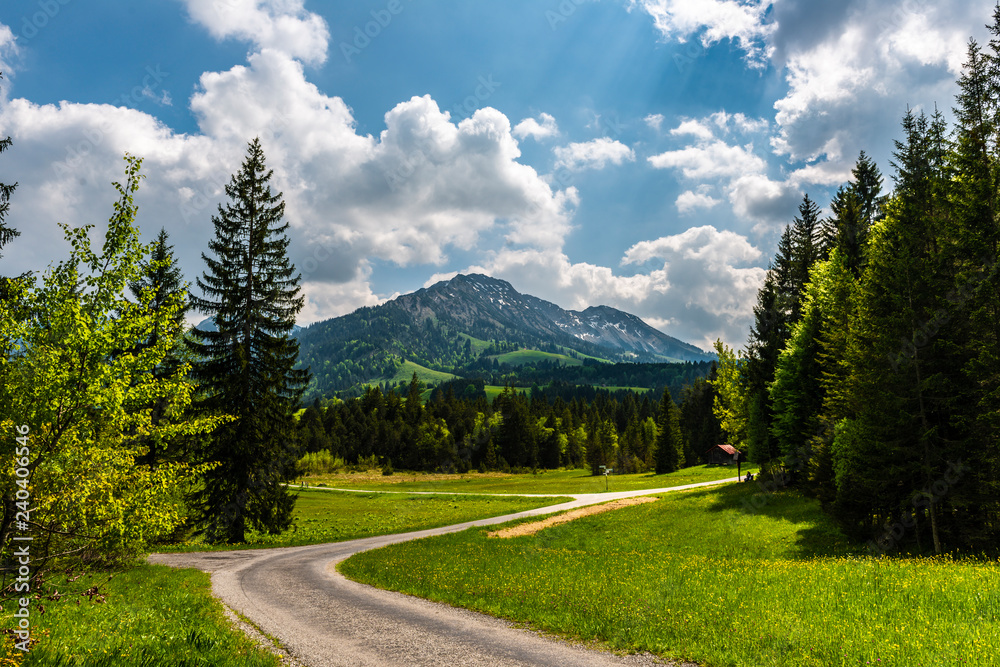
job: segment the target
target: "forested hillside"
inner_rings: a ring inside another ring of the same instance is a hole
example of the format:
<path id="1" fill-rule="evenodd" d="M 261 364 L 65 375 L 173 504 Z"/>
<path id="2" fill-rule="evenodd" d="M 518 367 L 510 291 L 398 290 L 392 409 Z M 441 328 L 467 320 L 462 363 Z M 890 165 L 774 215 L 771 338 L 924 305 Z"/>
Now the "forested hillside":
<path id="1" fill-rule="evenodd" d="M 608 307 L 593 307 L 581 312 L 567 311 L 533 296 L 518 293 L 508 283 L 481 275 L 460 276 L 375 307 L 363 308 L 344 316 L 313 325 L 299 334 L 301 366 L 311 368 L 315 379 L 308 396 L 322 396 L 393 378 L 404 360 L 432 370 L 463 375 L 501 371 L 504 364 L 523 365 L 503 358 L 504 353 L 529 349 L 543 354 L 536 359 L 558 365 L 581 363 L 584 359 L 652 362 L 709 361 L 713 355 L 661 333 L 632 315 Z"/>

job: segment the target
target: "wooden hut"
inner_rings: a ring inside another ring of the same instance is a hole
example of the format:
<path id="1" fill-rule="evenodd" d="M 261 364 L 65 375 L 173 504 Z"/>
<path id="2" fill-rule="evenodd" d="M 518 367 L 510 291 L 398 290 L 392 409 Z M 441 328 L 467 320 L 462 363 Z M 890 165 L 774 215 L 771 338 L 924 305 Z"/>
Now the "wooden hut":
<path id="1" fill-rule="evenodd" d="M 728 465 L 732 463 L 743 463 L 746 459 L 745 454 L 729 444 L 720 444 L 715 446 L 706 452 L 709 464 L 724 465 Z"/>

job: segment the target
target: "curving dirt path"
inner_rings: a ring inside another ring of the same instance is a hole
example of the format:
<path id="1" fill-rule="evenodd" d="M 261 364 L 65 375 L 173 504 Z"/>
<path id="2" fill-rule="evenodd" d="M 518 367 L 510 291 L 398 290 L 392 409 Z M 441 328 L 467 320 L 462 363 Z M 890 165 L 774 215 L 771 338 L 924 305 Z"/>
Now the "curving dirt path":
<path id="1" fill-rule="evenodd" d="M 150 554 L 148 561 L 178 567 L 194 567 L 211 573 L 213 594 L 279 642 L 294 658 L 309 667 L 357 666 L 386 667 L 449 666 L 592 666 L 664 664 L 649 655 L 618 656 L 521 629 L 493 617 L 355 583 L 336 572 L 335 565 L 355 553 L 395 543 L 615 500 L 739 481 L 735 478 L 660 489 L 572 495 L 573 501 L 517 513 L 427 530 L 319 545 L 259 550 L 166 554 Z"/>

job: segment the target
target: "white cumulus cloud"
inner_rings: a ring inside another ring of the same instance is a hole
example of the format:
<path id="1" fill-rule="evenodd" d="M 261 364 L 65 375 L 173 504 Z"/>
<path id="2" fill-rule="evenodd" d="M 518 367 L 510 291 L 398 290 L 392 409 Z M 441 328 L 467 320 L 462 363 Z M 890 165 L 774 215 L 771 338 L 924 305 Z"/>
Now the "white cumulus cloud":
<path id="1" fill-rule="evenodd" d="M 699 33 L 702 44 L 707 46 L 725 39 L 732 40 L 746 52 L 748 60 L 753 64 L 760 64 L 769 53 L 765 40 L 775 27 L 766 19 L 766 13 L 771 3 L 765 0 L 630 0 L 629 8 L 637 7 L 646 12 L 653 18 L 656 29 L 666 38 L 675 38 L 682 42 Z"/>
<path id="2" fill-rule="evenodd" d="M 396 105 L 385 114 L 385 128 L 377 137 L 358 133 L 352 112 L 341 98 L 326 95 L 305 79 L 302 62 L 275 48 L 250 54 L 247 64 L 204 74 L 190 104 L 200 127 L 196 134 L 178 134 L 142 111 L 109 105 L 81 104 L 38 105 L 20 98 L 0 105 L 0 129 L 14 137 L 13 149 L 0 160 L 0 182 L 18 182 L 9 222 L 23 233 L 4 260 L 10 273 L 42 268 L 66 254 L 56 222 L 80 225 L 107 219 L 113 199 L 110 181 L 122 179 L 121 157 L 126 151 L 143 157 L 146 179 L 138 196 L 140 226 L 149 238 L 162 226 L 167 228 L 188 281 L 205 269 L 200 256 L 212 233 L 211 217 L 224 198 L 223 186 L 243 162 L 247 140 L 260 135 L 270 169 L 275 169 L 274 188 L 284 194 L 291 239 L 290 256 L 302 274 L 307 303 L 302 321 L 334 316 L 379 301 L 368 280 L 373 261 L 381 260 L 403 265 L 442 264 L 452 249 L 473 249 L 484 231 L 504 235 L 511 244 L 551 251 L 561 248 L 579 197 L 573 188 L 555 189 L 534 169 L 519 162 L 520 152 L 507 117 L 493 108 L 483 108 L 457 124 L 430 96 L 416 97 Z"/>
<path id="3" fill-rule="evenodd" d="M 644 122 L 653 130 L 660 131 L 663 122 L 666 118 L 661 114 L 649 114 L 644 118 Z"/>
<path id="4" fill-rule="evenodd" d="M 514 127 L 513 134 L 520 139 L 524 139 L 528 137 L 538 140 L 558 136 L 559 132 L 558 126 L 556 120 L 552 115 L 545 113 L 541 113 L 539 119 L 529 118 L 523 120 Z"/>
<path id="5" fill-rule="evenodd" d="M 750 172 L 759 172 L 765 170 L 766 164 L 762 158 L 755 154 L 752 143 L 744 146 L 729 145 L 719 139 L 708 143 L 665 152 L 648 158 L 649 163 L 654 167 L 660 169 L 679 169 L 685 178 L 696 180 L 724 177 L 734 177 Z"/>
<path id="6" fill-rule="evenodd" d="M 683 136 L 687 135 L 704 140 L 710 140 L 714 138 L 714 132 L 708 125 L 701 121 L 696 119 L 686 119 L 678 127 L 671 129 L 670 134 L 674 136 Z"/>
<path id="7" fill-rule="evenodd" d="M 682 215 L 691 213 L 699 209 L 709 210 L 719 204 L 720 200 L 716 199 L 705 193 L 688 190 L 677 197 L 675 204 L 678 210 Z"/>
<path id="8" fill-rule="evenodd" d="M 573 171 L 588 169 L 602 169 L 609 164 L 619 165 L 627 161 L 634 161 L 635 155 L 633 150 L 619 141 L 603 137 L 588 142 L 574 143 L 553 150 L 556 157 L 556 168 L 563 167 Z"/>
<path id="9" fill-rule="evenodd" d="M 183 0 L 191 19 L 206 28 L 212 36 L 219 40 L 233 38 L 251 42 L 261 49 L 272 48 L 309 63 L 320 64 L 326 61 L 330 30 L 322 17 L 305 9 L 303 0 Z"/>
<path id="10" fill-rule="evenodd" d="M 6 73 L 9 77 L 11 68 L 10 61 L 18 53 L 18 49 L 14 34 L 9 26 L 0 23 L 0 73 Z M 2 95 L 0 92 L 0 100 L 6 99 Z"/>

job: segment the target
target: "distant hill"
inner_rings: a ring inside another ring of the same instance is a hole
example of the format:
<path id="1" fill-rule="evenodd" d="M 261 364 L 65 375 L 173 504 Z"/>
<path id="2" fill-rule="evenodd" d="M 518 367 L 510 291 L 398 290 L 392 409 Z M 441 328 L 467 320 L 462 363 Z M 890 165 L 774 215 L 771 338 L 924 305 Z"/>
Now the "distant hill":
<path id="1" fill-rule="evenodd" d="M 309 394 L 326 394 L 370 382 L 395 380 L 404 361 L 441 373 L 463 375 L 509 363 L 513 366 L 535 363 L 562 365 L 601 362 L 696 362 L 714 360 L 714 355 L 660 332 L 633 315 L 605 306 L 590 307 L 583 311 L 567 311 L 547 301 L 517 292 L 508 282 L 481 275 L 460 275 L 378 306 L 362 308 L 350 314 L 312 325 L 298 333 L 301 363 L 310 367 L 315 380 Z M 510 354 L 519 350 L 534 350 L 535 354 Z"/>

